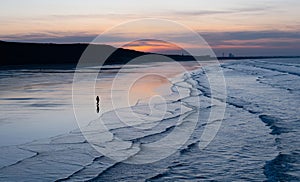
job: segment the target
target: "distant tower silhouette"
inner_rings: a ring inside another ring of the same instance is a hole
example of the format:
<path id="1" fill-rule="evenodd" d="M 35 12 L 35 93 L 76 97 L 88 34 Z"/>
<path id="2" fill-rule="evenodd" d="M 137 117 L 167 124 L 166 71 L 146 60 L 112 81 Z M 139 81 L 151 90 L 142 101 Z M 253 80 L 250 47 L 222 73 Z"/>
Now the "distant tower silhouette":
<path id="1" fill-rule="evenodd" d="M 234 54 L 230 53 L 229 53 L 228 57 L 233 58 L 231 57 L 235 57 Z"/>

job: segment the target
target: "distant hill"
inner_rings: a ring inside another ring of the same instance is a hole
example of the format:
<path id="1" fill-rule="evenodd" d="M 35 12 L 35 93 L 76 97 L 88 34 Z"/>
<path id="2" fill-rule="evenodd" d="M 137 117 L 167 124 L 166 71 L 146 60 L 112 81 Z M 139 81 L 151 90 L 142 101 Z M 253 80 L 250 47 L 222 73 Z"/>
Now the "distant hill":
<path id="1" fill-rule="evenodd" d="M 77 64 L 80 58 L 85 50 L 90 44 L 62 44 L 40 43 L 24 43 L 10 42 L 0 41 L 0 55 L 1 59 L 0 66 L 9 65 L 16 65 L 39 64 Z M 96 55 L 101 55 L 101 52 L 113 52 L 113 54 L 106 60 L 105 64 L 121 64 L 125 63 L 134 58 L 140 56 L 147 54 L 147 53 L 132 50 L 124 49 L 118 49 L 114 47 L 107 45 L 90 45 L 89 49 L 95 52 L 94 59 L 97 59 Z"/>
<path id="2" fill-rule="evenodd" d="M 126 64 L 131 60 L 137 57 L 154 53 L 140 52 L 138 51 L 120 48 L 116 48 L 108 45 L 88 44 L 64 44 L 42 43 L 24 43 L 12 42 L 0 41 L 0 66 L 19 65 L 29 65 L 33 64 L 38 65 L 51 65 L 68 64 L 72 66 L 76 66 L 82 55 L 88 46 L 89 52 L 94 53 L 85 57 L 93 64 L 99 64 L 99 60 L 101 60 L 107 64 Z M 218 57 L 219 60 L 256 59 L 279 58 L 291 58 L 286 56 L 275 56 L 277 57 L 269 56 L 257 57 Z M 193 56 L 187 55 L 170 55 L 156 54 L 166 56 L 177 61 L 191 61 L 196 59 Z M 205 56 L 197 56 L 197 60 L 215 60 L 215 57 Z M 111 55 L 108 57 L 102 56 L 107 54 Z M 163 61 L 158 59 L 156 60 L 150 60 L 153 61 Z"/>

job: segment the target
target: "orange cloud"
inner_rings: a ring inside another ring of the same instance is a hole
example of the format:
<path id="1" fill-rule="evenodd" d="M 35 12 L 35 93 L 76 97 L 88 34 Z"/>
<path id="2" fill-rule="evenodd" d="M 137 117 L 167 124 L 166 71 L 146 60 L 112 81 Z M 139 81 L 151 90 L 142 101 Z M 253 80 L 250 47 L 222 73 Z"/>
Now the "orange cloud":
<path id="1" fill-rule="evenodd" d="M 130 43 L 123 46 L 123 48 L 146 52 L 152 52 L 159 53 L 168 51 L 181 52 L 183 51 L 183 49 L 174 44 L 162 41 L 154 40 L 138 40 L 140 41 L 135 41 Z"/>

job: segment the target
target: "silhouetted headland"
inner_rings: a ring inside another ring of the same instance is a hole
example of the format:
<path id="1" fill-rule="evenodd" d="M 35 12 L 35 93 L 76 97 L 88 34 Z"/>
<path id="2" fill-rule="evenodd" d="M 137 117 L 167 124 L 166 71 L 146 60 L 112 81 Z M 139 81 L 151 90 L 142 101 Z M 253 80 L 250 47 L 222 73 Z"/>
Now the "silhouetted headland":
<path id="1" fill-rule="evenodd" d="M 136 57 L 141 56 L 147 54 L 142 52 L 131 50 L 121 48 L 117 49 L 114 47 L 107 45 L 101 45 L 93 44 L 95 45 L 83 44 L 63 44 L 41 43 L 24 43 L 10 42 L 0 41 L 0 49 L 1 59 L 0 66 L 15 65 L 21 65 L 36 64 L 40 65 L 59 64 L 67 64 L 76 65 L 87 47 L 91 46 L 88 48 L 100 54 L 94 54 L 94 60 L 99 59 L 96 55 L 101 55 L 101 52 L 113 52 L 113 54 L 106 60 L 105 64 L 123 64 Z"/>
<path id="2" fill-rule="evenodd" d="M 26 43 L 12 42 L 0 41 L 0 49 L 1 59 L 0 66 L 19 65 L 56 65 L 67 64 L 73 67 L 75 67 L 80 59 L 85 50 L 88 46 L 95 54 L 90 55 L 87 59 L 94 60 L 95 65 L 100 62 L 95 60 L 103 59 L 104 64 L 108 65 L 113 64 L 126 64 L 131 60 L 140 56 L 146 55 L 150 53 L 120 48 L 116 48 L 108 45 L 92 44 L 79 43 L 73 44 L 64 44 L 42 43 Z M 256 56 L 254 57 L 216 57 L 220 60 L 249 59 L 256 59 L 279 58 L 291 58 L 287 56 Z M 192 56 L 188 55 L 164 55 L 174 60 L 179 61 L 192 61 L 196 59 Z M 212 60 L 216 58 L 208 56 L 198 56 L 197 59 L 200 60 Z M 106 54 L 109 53 L 113 53 L 108 57 L 101 57 L 101 52 Z"/>

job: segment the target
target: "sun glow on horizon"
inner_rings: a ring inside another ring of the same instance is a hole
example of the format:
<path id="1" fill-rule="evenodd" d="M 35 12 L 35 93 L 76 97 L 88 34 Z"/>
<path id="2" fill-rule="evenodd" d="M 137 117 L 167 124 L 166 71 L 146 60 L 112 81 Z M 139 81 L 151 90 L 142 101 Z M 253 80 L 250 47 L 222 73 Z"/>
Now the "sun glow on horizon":
<path id="1" fill-rule="evenodd" d="M 163 41 L 157 40 L 138 40 L 140 41 L 135 41 L 124 45 L 122 48 L 130 49 L 138 51 L 147 52 L 159 53 L 170 52 L 178 52 L 176 53 L 184 52 L 184 50 L 176 45 L 174 44 Z"/>

